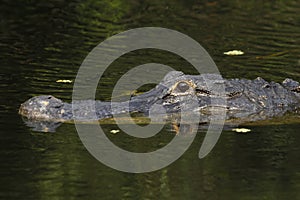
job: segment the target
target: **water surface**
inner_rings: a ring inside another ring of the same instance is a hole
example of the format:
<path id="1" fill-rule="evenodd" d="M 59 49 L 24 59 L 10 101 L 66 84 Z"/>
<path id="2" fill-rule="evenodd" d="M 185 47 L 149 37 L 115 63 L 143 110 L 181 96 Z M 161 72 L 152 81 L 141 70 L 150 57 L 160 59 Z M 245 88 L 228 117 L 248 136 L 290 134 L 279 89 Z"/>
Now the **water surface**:
<path id="1" fill-rule="evenodd" d="M 1 68 L 0 77 L 0 143 L 0 199 L 7 199 L 239 199 L 300 199 L 300 149 L 299 120 L 286 123 L 285 118 L 281 118 L 282 123 L 246 126 L 252 130 L 249 134 L 237 134 L 229 130 L 224 130 L 216 146 L 210 154 L 202 160 L 198 159 L 198 152 L 205 134 L 205 130 L 200 130 L 193 144 L 181 158 L 169 166 L 158 171 L 144 174 L 129 174 L 116 171 L 100 163 L 89 154 L 80 141 L 73 124 L 62 124 L 55 133 L 36 132 L 27 127 L 17 113 L 20 103 L 35 95 L 50 94 L 67 101 L 71 101 L 72 91 L 72 84 L 56 83 L 58 79 L 74 80 L 80 64 L 90 51 L 103 40 L 117 33 L 133 28 L 148 26 L 155 26 L 173 29 L 186 34 L 200 43 L 211 54 L 224 78 L 247 78 L 252 79 L 260 76 L 267 80 L 281 81 L 288 77 L 300 81 L 300 37 L 299 2 L 295 0 L 281 1 L 241 1 L 235 0 L 228 3 L 215 1 L 172 1 L 162 2 L 157 0 L 145 1 L 130 0 L 98 1 L 54 1 L 42 3 L 38 1 L 1 1 L 0 12 L 0 64 Z M 164 63 L 189 74 L 195 73 L 194 69 L 180 57 L 166 52 L 151 50 L 140 50 L 124 56 L 112 64 L 101 79 L 97 92 L 97 99 L 109 100 L 113 85 L 126 71 L 138 65 L 150 62 Z M 126 137 L 124 132 L 109 137 L 121 146 L 130 146 L 137 151 L 159 148 L 173 137 L 170 127 L 166 127 L 154 140 L 141 141 Z M 222 53 L 234 49 L 241 50 L 246 53 L 242 56 L 227 56 Z M 117 125 L 103 125 L 104 130 L 116 129 Z"/>

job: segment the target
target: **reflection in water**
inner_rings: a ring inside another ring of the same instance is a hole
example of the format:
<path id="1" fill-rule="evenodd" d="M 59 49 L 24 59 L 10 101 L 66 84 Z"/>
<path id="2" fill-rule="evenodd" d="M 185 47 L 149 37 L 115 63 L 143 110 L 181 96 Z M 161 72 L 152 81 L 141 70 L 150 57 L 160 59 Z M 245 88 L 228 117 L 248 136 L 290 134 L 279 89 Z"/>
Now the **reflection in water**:
<path id="1" fill-rule="evenodd" d="M 33 131 L 42 132 L 48 132 L 52 133 L 56 132 L 56 129 L 63 123 L 59 122 L 55 122 L 43 121 L 39 121 L 23 119 L 24 123 L 27 126 L 31 128 L 32 128 Z"/>
<path id="2" fill-rule="evenodd" d="M 1 65 L 0 80 L 0 126 L 1 130 L 0 167 L 1 178 L 0 191 L 0 199 L 100 199 L 174 199 L 281 199 L 300 199 L 299 146 L 299 120 L 287 125 L 282 124 L 251 126 L 251 133 L 245 135 L 224 131 L 214 150 L 205 159 L 199 160 L 197 155 L 205 134 L 201 129 L 192 146 L 180 159 L 167 168 L 154 172 L 143 174 L 128 174 L 115 171 L 101 164 L 88 154 L 81 143 L 72 124 L 65 124 L 57 128 L 57 132 L 49 134 L 32 132 L 26 127 L 17 113 L 20 103 L 35 95 L 50 94 L 66 101 L 71 101 L 72 84 L 56 83 L 56 80 L 74 80 L 79 66 L 90 50 L 106 38 L 114 34 L 132 28 L 147 26 L 158 26 L 177 30 L 186 34 L 200 42 L 212 56 L 224 77 L 253 78 L 260 76 L 280 83 L 286 76 L 300 81 L 299 54 L 300 33 L 299 26 L 299 2 L 294 0 L 270 2 L 238 1 L 223 2 L 215 1 L 168 1 L 164 2 L 157 0 L 146 1 L 128 0 L 98 1 L 94 0 L 82 1 L 53 1 L 49 2 L 29 1 L 6 1 L 1 2 L 0 13 L 0 61 Z M 102 79 L 97 92 L 97 98 L 104 100 L 110 99 L 112 86 L 124 72 L 135 66 L 150 62 L 156 62 L 171 66 L 188 74 L 193 74 L 194 70 L 188 63 L 178 56 L 159 51 L 149 50 L 142 50 L 125 55 L 113 63 Z M 160 148 L 170 141 L 174 135 L 167 126 L 158 136 L 144 140 L 129 137 L 122 133 L 107 136 L 122 148 L 128 148 L 133 151 L 148 151 Z M 222 53 L 234 49 L 241 50 L 246 53 L 241 56 L 227 56 Z M 115 125 L 102 125 L 106 132 L 119 128 Z"/>

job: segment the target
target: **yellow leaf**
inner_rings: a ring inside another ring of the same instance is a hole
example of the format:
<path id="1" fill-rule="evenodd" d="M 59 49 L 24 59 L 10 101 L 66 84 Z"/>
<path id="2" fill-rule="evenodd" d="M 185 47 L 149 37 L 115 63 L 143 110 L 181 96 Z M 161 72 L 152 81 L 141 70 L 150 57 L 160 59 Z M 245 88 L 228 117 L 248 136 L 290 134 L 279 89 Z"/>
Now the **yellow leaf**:
<path id="1" fill-rule="evenodd" d="M 236 128 L 231 130 L 234 131 L 238 133 L 244 133 L 251 132 L 251 130 L 246 128 Z"/>
<path id="2" fill-rule="evenodd" d="M 119 130 L 111 130 L 110 133 L 115 134 L 119 133 L 121 131 Z"/>
<path id="3" fill-rule="evenodd" d="M 58 80 L 55 82 L 60 83 L 72 83 L 72 80 Z"/>
<path id="4" fill-rule="evenodd" d="M 232 51 L 224 52 L 225 55 L 233 56 L 238 55 L 242 55 L 245 53 L 243 51 L 239 50 L 230 50 Z"/>

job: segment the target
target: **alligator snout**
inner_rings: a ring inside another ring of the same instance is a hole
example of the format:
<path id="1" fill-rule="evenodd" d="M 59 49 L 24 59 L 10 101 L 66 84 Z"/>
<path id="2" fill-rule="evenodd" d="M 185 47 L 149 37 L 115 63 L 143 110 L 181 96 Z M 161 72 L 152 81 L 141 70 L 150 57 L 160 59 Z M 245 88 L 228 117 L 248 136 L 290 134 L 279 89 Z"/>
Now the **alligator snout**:
<path id="1" fill-rule="evenodd" d="M 44 95 L 42 96 L 32 97 L 21 105 L 19 109 L 19 114 L 25 116 L 30 119 L 52 119 L 54 114 L 59 112 L 55 112 L 55 110 L 56 110 L 63 106 L 63 102 L 59 99 L 55 98 L 54 96 L 48 95 Z"/>

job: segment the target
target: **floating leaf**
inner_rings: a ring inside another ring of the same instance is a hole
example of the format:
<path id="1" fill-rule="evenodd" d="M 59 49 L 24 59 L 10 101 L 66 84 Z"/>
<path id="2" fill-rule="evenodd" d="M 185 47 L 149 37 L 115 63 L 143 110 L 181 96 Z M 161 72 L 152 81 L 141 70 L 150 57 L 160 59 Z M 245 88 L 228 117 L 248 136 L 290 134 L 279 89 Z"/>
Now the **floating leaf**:
<path id="1" fill-rule="evenodd" d="M 244 133 L 251 132 L 251 130 L 246 128 L 236 128 L 231 130 L 234 131 L 238 133 Z"/>
<path id="2" fill-rule="evenodd" d="M 233 56 L 238 55 L 242 55 L 245 53 L 243 51 L 239 50 L 230 50 L 232 51 L 224 52 L 225 55 Z"/>
<path id="3" fill-rule="evenodd" d="M 60 83 L 72 83 L 72 80 L 58 80 L 55 82 Z"/>
<path id="4" fill-rule="evenodd" d="M 121 131 L 119 130 L 111 130 L 110 133 L 115 134 L 119 133 Z"/>

